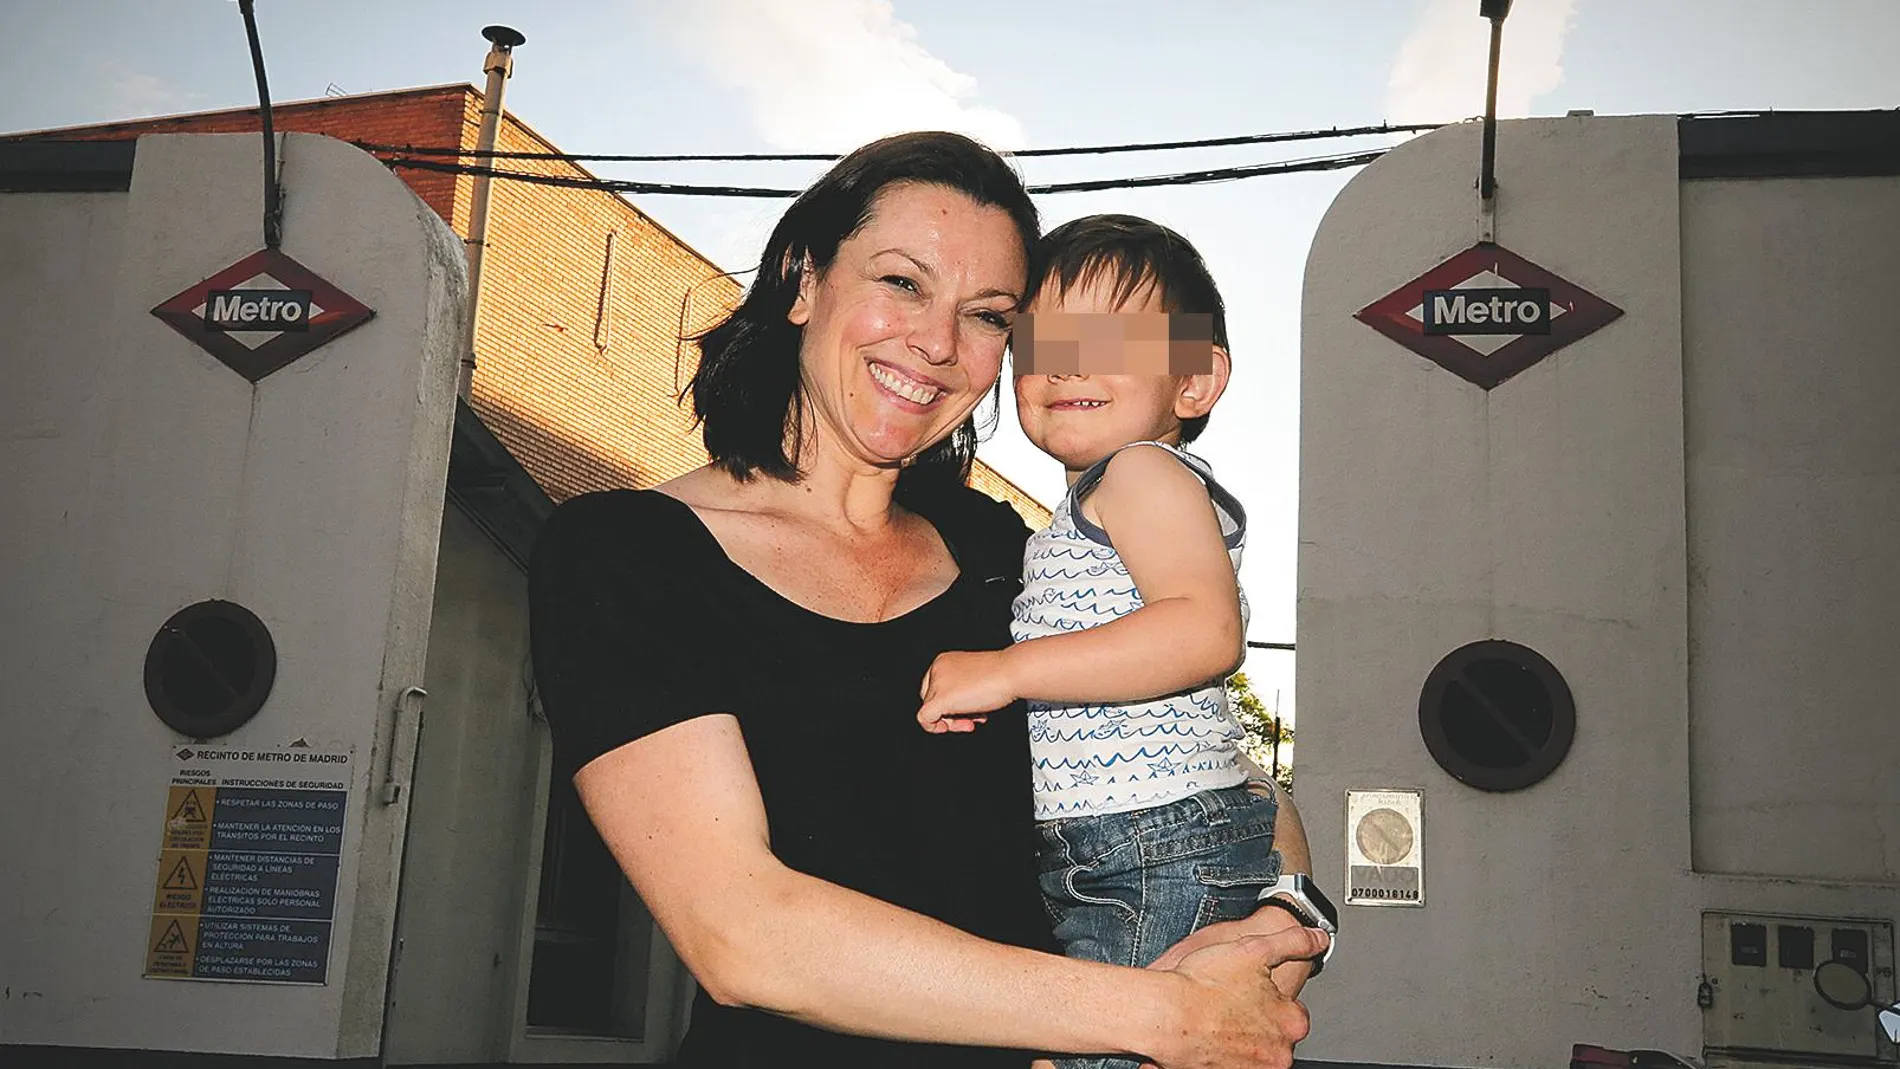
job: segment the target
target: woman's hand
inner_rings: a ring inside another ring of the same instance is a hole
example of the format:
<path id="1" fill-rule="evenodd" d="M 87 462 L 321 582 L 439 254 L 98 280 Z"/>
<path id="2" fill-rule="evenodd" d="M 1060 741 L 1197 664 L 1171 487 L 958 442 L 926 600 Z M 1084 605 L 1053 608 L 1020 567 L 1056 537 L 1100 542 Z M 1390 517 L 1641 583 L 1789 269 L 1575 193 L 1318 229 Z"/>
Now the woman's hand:
<path id="1" fill-rule="evenodd" d="M 987 720 L 987 714 L 1008 705 L 1018 697 L 1008 675 L 1008 650 L 995 651 L 953 651 L 939 654 L 925 674 L 920 689 L 922 703 L 918 715 L 919 724 L 932 733 L 968 732 Z"/>
<path id="2" fill-rule="evenodd" d="M 1159 1065 L 1167 1069 L 1232 1069 L 1239 1066 L 1284 1069 L 1292 1064 L 1292 1047 L 1307 1036 L 1310 1024 L 1305 1008 L 1278 988 L 1271 975 L 1276 967 L 1323 952 L 1327 941 L 1324 932 L 1293 926 L 1268 935 L 1248 935 L 1206 946 L 1181 956 L 1172 971 L 1198 986 L 1199 993 L 1190 1003 L 1197 1011 L 1168 1050 L 1155 1051 Z"/>
<path id="3" fill-rule="evenodd" d="M 1305 1009 L 1276 977 L 1281 970 L 1297 969 L 1304 980 L 1305 959 L 1325 950 L 1325 933 L 1297 926 L 1290 918 L 1276 931 L 1263 935 L 1253 918 L 1208 926 L 1171 948 L 1149 968 L 1170 971 L 1192 982 L 1198 990 L 1189 1002 L 1203 1012 L 1185 1024 L 1171 1051 L 1156 1051 L 1161 1069 L 1260 1067 L 1282 1069 L 1291 1064 L 1293 1047 L 1308 1034 L 1310 1022 Z M 1054 1069 L 1054 1062 L 1043 1058 L 1032 1063 L 1032 1069 Z M 1147 1062 L 1142 1069 L 1157 1069 L 1156 1062 Z"/>
<path id="4" fill-rule="evenodd" d="M 1299 927 L 1298 922 L 1285 909 L 1263 907 L 1247 918 L 1212 924 L 1200 929 L 1168 949 L 1148 968 L 1155 969 L 1174 969 L 1189 955 L 1210 946 L 1251 936 L 1270 935 L 1286 929 Z M 1287 998 L 1297 998 L 1311 972 L 1311 963 L 1303 960 L 1290 960 L 1272 969 L 1272 977 L 1276 985 Z"/>

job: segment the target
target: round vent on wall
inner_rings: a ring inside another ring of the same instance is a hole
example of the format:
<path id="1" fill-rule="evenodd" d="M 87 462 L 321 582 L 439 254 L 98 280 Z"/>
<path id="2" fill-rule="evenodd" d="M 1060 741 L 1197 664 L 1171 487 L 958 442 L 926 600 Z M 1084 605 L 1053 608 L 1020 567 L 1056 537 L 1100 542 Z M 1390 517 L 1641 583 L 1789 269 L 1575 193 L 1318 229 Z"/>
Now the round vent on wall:
<path id="1" fill-rule="evenodd" d="M 274 685 L 276 651 L 269 630 L 250 610 L 234 603 L 210 599 L 178 611 L 159 629 L 148 650 L 144 668 L 145 692 L 155 713 L 169 728 L 197 740 L 226 735 L 248 721 L 261 707 Z"/>
<path id="2" fill-rule="evenodd" d="M 1420 732 L 1433 759 L 1453 777 L 1475 788 L 1491 791 L 1512 791 L 1531 786 L 1549 776 L 1565 758 L 1575 734 L 1575 705 L 1570 691 L 1560 672 L 1535 650 L 1506 640 L 1486 640 L 1466 645 L 1446 656 L 1430 673 L 1421 692 L 1419 708 Z"/>

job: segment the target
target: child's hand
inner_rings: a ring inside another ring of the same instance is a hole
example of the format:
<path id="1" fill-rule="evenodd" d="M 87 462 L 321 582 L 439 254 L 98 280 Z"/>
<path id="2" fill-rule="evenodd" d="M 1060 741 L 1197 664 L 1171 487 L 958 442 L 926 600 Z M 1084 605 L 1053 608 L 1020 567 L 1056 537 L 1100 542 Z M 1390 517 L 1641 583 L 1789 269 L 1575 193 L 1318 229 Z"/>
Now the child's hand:
<path id="1" fill-rule="evenodd" d="M 919 691 L 923 700 L 918 716 L 919 723 L 928 731 L 935 733 L 972 731 L 987 719 L 987 714 L 1007 705 L 1018 697 L 1006 677 L 1004 651 L 953 652 L 940 653 L 926 673 Z"/>

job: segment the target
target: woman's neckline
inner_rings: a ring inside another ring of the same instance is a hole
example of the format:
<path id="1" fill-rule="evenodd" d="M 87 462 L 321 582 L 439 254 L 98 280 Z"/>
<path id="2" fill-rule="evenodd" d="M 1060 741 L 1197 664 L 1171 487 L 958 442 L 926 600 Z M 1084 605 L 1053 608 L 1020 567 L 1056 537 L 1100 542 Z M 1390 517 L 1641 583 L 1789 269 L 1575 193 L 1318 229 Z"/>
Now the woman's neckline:
<path id="1" fill-rule="evenodd" d="M 953 545 L 934 521 L 920 513 L 916 513 L 935 533 L 957 568 L 957 574 L 944 589 L 923 602 L 899 615 L 878 621 L 855 621 L 828 615 L 790 598 L 742 566 L 733 559 L 693 505 L 659 489 L 640 491 L 652 494 L 676 505 L 689 517 L 701 536 L 724 565 L 778 602 L 809 618 L 842 627 L 863 629 L 888 627 L 910 621 L 946 601 L 966 581 L 967 573 Z"/>

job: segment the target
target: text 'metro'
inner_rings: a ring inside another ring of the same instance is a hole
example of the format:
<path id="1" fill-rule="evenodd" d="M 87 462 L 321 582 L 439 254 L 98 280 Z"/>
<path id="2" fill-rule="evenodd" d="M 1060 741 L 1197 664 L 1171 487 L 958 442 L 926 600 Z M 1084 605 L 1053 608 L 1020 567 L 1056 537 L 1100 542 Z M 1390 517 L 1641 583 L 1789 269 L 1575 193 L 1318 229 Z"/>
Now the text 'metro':
<path id="1" fill-rule="evenodd" d="M 204 308 L 204 325 L 207 330 L 224 332 L 261 330 L 307 332 L 314 294 L 309 289 L 232 289 L 209 291 Z"/>
<path id="2" fill-rule="evenodd" d="M 1422 328 L 1427 335 L 1548 335 L 1551 331 L 1550 292 L 1547 288 L 1520 287 L 1508 289 L 1480 288 L 1429 290 L 1424 293 Z"/>

